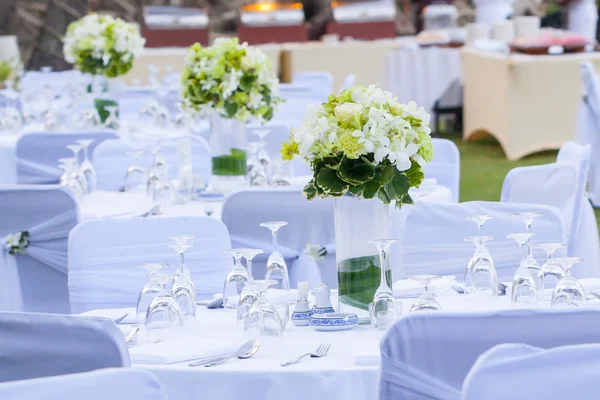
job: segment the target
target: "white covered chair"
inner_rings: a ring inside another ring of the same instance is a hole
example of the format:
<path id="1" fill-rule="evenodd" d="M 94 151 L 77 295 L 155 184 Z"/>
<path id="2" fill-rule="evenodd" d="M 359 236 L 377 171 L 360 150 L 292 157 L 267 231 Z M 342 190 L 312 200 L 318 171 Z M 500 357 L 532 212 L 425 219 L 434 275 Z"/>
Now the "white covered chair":
<path id="1" fill-rule="evenodd" d="M 92 162 L 96 170 L 98 190 L 120 190 L 124 185 L 125 176 L 128 168 L 133 162 L 133 158 L 126 154 L 136 148 L 130 142 L 120 139 L 106 141 L 97 146 L 92 155 Z M 210 180 L 212 169 L 210 148 L 206 140 L 198 136 L 190 136 L 189 138 L 192 142 L 192 162 L 194 174 L 201 177 L 207 185 Z M 170 138 L 161 141 L 161 154 L 169 167 L 169 175 L 171 179 L 177 178 L 178 170 L 177 144 L 180 138 Z M 152 155 L 148 150 L 139 159 L 141 163 L 148 171 L 152 164 Z M 147 145 L 152 145 L 151 141 Z"/>
<path id="2" fill-rule="evenodd" d="M 600 357 L 600 344 L 573 345 L 544 349 L 523 344 L 512 343 L 499 345 L 489 350 L 480 356 L 464 380 L 461 400 L 500 400 L 561 399 L 570 398 L 581 399 L 590 398 L 600 391 L 600 386 L 598 361 Z"/>
<path id="3" fill-rule="evenodd" d="M 115 101 L 117 101 L 119 109 L 119 118 L 122 120 L 134 120 L 138 118 L 141 110 L 150 102 L 156 99 L 156 94 L 154 90 L 149 88 L 143 88 L 129 88 L 123 89 L 114 94 Z"/>
<path id="4" fill-rule="evenodd" d="M 600 310 L 589 309 L 550 309 L 494 311 L 459 313 L 412 313 L 398 320 L 387 332 L 380 345 L 382 357 L 379 400 L 414 399 L 460 400 L 462 384 L 469 371 L 480 355 L 494 346 L 505 343 L 522 343 L 544 348 L 586 343 L 597 343 L 600 332 Z"/>
<path id="5" fill-rule="evenodd" d="M 69 400 L 76 399 L 97 400 L 167 400 L 166 394 L 157 379 L 151 372 L 140 369 L 126 368 L 109 368 L 96 371 L 53 377 L 40 378 L 0 384 L 0 398 L 6 399 L 33 400 Z"/>
<path id="6" fill-rule="evenodd" d="M 82 75 L 80 71 L 73 69 L 74 70 L 56 71 L 46 73 L 39 71 L 29 71 L 25 72 L 19 83 L 20 88 L 24 90 L 29 90 L 38 92 L 45 87 L 49 87 L 54 94 L 65 94 L 66 91 L 72 83 L 80 79 Z"/>
<path id="7" fill-rule="evenodd" d="M 577 142 L 583 145 L 590 144 L 592 154 L 587 183 L 587 188 L 590 200 L 596 207 L 600 207 L 600 100 L 600 82 L 592 62 L 585 61 L 580 63 L 580 71 L 584 94 L 580 105 L 577 119 L 576 134 Z"/>
<path id="8" fill-rule="evenodd" d="M 333 77 L 331 73 L 327 71 L 297 71 L 292 78 L 292 84 L 306 85 L 312 87 L 319 96 L 322 102 L 326 102 L 328 97 L 333 92 Z"/>
<path id="9" fill-rule="evenodd" d="M 457 146 L 452 141 L 445 139 L 433 138 L 432 141 L 434 149 L 434 157 L 433 161 L 427 164 L 424 169 L 425 178 L 432 178 L 436 179 L 438 184 L 449 188 L 452 193 L 452 198 L 454 202 L 459 202 L 460 172 L 460 154 Z"/>
<path id="10" fill-rule="evenodd" d="M 454 204 L 437 204 L 425 202 L 418 202 L 413 206 L 409 206 L 392 212 L 391 227 L 391 237 L 398 239 L 398 243 L 392 247 L 391 260 L 394 267 L 393 276 L 395 280 L 425 274 L 454 275 L 459 281 L 463 280 L 466 266 L 475 251 L 475 246 L 470 242 L 465 242 L 464 238 L 477 235 L 477 225 L 465 218 L 478 215 L 490 215 L 494 217 L 483 226 L 482 234 L 486 236 L 492 236 L 493 240 L 486 243 L 494 261 L 499 281 L 512 282 L 514 273 L 518 267 L 520 260 L 520 251 L 515 241 L 506 238 L 507 234 L 525 232 L 525 224 L 523 219 L 511 215 L 518 212 L 544 212 L 543 216 L 534 221 L 532 231 L 535 235 L 532 243 L 563 242 L 567 239 L 560 215 L 557 209 L 543 205 L 518 203 L 484 202 L 469 202 Z M 534 254 L 540 264 L 545 262 L 546 256 L 541 250 L 534 248 Z"/>
<path id="11" fill-rule="evenodd" d="M 126 367 L 130 365 L 129 355 L 122 331 L 110 319 L 65 315 L 26 313 L 0 312 L 0 353 L 2 357 L 2 368 L 0 368 L 0 382 L 28 379 L 90 371 L 103 368 Z"/>
<path id="12" fill-rule="evenodd" d="M 264 276 L 264 268 L 267 259 L 273 250 L 272 238 L 269 230 L 258 225 L 263 222 L 276 221 L 287 221 L 288 225 L 281 228 L 277 234 L 279 251 L 285 258 L 289 273 L 291 286 L 295 288 L 298 281 L 309 281 L 311 287 L 322 282 L 331 287 L 337 286 L 337 270 L 335 266 L 335 235 L 333 205 L 332 199 L 318 199 L 308 202 L 302 194 L 302 188 L 250 189 L 236 192 L 227 197 L 223 205 L 222 219 L 229 230 L 233 248 L 256 248 L 265 250 L 262 255 L 257 256 L 253 271 L 255 276 Z M 323 260 L 316 262 L 303 252 L 307 244 L 319 245 L 327 249 L 328 253 Z"/>
<path id="13" fill-rule="evenodd" d="M 69 300 L 67 286 L 67 240 L 69 233 L 78 223 L 78 213 L 77 204 L 71 193 L 65 187 L 49 186 L 10 185 L 0 187 L 0 234 L 2 247 L 0 257 L 0 311 L 25 311 L 36 312 L 69 313 Z M 5 246 L 8 235 L 13 235 L 21 232 L 29 232 L 28 244 L 23 253 L 11 255 Z"/>
<path id="14" fill-rule="evenodd" d="M 356 75 L 351 73 L 345 76 L 342 86 L 339 91 L 340 94 L 345 90 L 349 89 L 355 86 L 356 76 Z"/>
<path id="15" fill-rule="evenodd" d="M 548 205 L 556 208 L 560 211 L 567 234 L 567 247 L 569 256 L 583 257 L 585 261 L 574 271 L 574 275 L 580 277 L 600 277 L 600 246 L 596 221 L 591 204 L 585 195 L 585 184 L 589 167 L 590 151 L 590 145 L 581 146 L 574 142 L 566 142 L 561 148 L 558 154 L 556 163 L 550 164 L 515 168 L 508 173 L 503 184 L 501 198 L 501 202 L 511 202 L 532 203 Z"/>
<path id="16" fill-rule="evenodd" d="M 64 147 L 74 143 L 81 139 L 94 139 L 95 141 L 88 149 L 90 156 L 96 146 L 105 140 L 119 137 L 114 132 L 108 131 L 91 131 L 89 132 L 82 132 L 60 133 L 55 132 L 33 133 L 25 134 L 18 140 L 16 149 L 17 163 L 17 182 L 21 184 L 49 184 L 58 183 L 63 172 L 58 168 L 58 159 L 63 158 L 73 158 L 73 153 Z"/>
<path id="17" fill-rule="evenodd" d="M 223 251 L 231 248 L 231 242 L 225 225 L 216 219 L 208 217 L 157 217 L 151 218 L 108 219 L 85 222 L 77 226 L 71 233 L 69 240 L 69 291 L 72 313 L 80 313 L 96 309 L 135 307 L 139 293 L 147 281 L 146 272 L 136 266 L 143 263 L 168 263 L 168 267 L 160 271 L 173 273 L 179 267 L 179 257 L 174 250 L 165 246 L 169 241 L 168 237 L 183 234 L 193 234 L 195 246 L 185 251 L 185 262 L 195 281 L 197 299 L 207 299 L 222 291 L 224 280 L 234 261 Z"/>

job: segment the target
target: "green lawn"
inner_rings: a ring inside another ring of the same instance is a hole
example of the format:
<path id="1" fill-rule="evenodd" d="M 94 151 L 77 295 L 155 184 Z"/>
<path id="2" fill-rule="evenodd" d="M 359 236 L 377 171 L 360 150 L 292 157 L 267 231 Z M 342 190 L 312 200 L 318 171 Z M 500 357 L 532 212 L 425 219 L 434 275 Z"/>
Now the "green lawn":
<path id="1" fill-rule="evenodd" d="M 487 201 L 499 201 L 503 181 L 507 173 L 514 167 L 550 163 L 555 161 L 557 151 L 537 153 L 517 161 L 511 161 L 507 160 L 499 144 L 491 138 L 475 142 L 463 142 L 460 134 L 443 134 L 440 136 L 453 140 L 459 148 L 461 157 L 460 201 L 482 200 Z M 596 219 L 600 221 L 600 209 L 595 209 Z"/>

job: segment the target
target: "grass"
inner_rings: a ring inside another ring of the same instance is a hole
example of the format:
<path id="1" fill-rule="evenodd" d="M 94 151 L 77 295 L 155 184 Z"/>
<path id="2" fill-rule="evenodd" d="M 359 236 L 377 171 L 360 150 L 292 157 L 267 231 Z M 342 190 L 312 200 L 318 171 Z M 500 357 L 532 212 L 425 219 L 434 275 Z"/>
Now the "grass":
<path id="1" fill-rule="evenodd" d="M 491 138 L 475 142 L 463 142 L 460 134 L 442 134 L 441 137 L 450 139 L 459 147 L 461 158 L 460 202 L 477 200 L 488 201 L 499 201 L 503 182 L 506 175 L 511 169 L 517 167 L 550 163 L 555 162 L 557 151 L 549 151 L 537 153 L 516 161 L 507 160 L 498 142 Z M 595 209 L 596 220 L 600 221 L 600 209 Z"/>

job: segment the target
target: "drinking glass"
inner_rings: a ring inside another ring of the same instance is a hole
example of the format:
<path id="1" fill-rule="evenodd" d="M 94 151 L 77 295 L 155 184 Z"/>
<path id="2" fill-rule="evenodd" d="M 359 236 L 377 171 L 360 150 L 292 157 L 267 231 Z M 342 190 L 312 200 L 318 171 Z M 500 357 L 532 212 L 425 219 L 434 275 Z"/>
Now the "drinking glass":
<path id="1" fill-rule="evenodd" d="M 467 265 L 464 280 L 466 294 L 472 294 L 480 292 L 485 292 L 489 291 L 492 297 L 498 296 L 498 281 L 497 274 L 494 263 L 488 250 L 485 246 L 485 242 L 494 239 L 489 236 L 476 236 L 465 238 L 465 241 L 475 243 L 476 249 L 474 254 Z"/>
<path id="2" fill-rule="evenodd" d="M 538 300 L 542 300 L 543 296 L 543 285 L 541 271 L 539 265 L 533 256 L 533 246 L 530 238 L 527 245 L 528 254 L 527 263 L 527 267 L 531 270 L 533 278 L 536 282 L 536 286 L 537 290 Z M 512 215 L 520 217 L 524 220 L 526 228 L 526 233 L 532 233 L 531 231 L 533 220 L 543 215 L 543 213 L 539 212 L 519 212 Z"/>
<path id="3" fill-rule="evenodd" d="M 118 106 L 105 106 L 104 109 L 109 112 L 109 114 L 106 118 L 104 122 L 104 126 L 109 129 L 115 130 L 119 130 L 120 128 L 120 124 L 118 114 L 117 115 L 118 110 Z"/>
<path id="4" fill-rule="evenodd" d="M 243 252 L 238 249 L 225 250 L 225 253 L 233 256 L 235 260 L 233 267 L 227 275 L 225 279 L 223 291 L 223 307 L 228 308 L 237 308 L 239 301 L 239 297 L 244 287 L 249 280 L 248 272 L 241 263 L 241 259 Z"/>
<path id="5" fill-rule="evenodd" d="M 133 158 L 133 162 L 128 168 L 125 176 L 124 191 L 127 192 L 140 191 L 145 190 L 145 187 L 148 181 L 148 173 L 146 169 L 140 163 L 139 159 L 143 153 L 143 150 L 136 150 L 125 153 L 129 156 Z"/>
<path id="6" fill-rule="evenodd" d="M 183 325 L 183 317 L 178 304 L 167 289 L 166 285 L 173 279 L 173 275 L 167 274 L 155 274 L 155 279 L 160 287 L 160 291 L 151 302 L 148 308 L 145 323 L 147 340 L 152 343 L 160 339 L 162 340 L 175 337 L 181 334 Z"/>
<path id="7" fill-rule="evenodd" d="M 160 177 L 160 172 L 162 167 L 166 167 L 166 162 L 160 153 L 161 149 L 161 145 L 159 141 L 155 145 L 150 148 L 153 156 L 152 164 L 150 169 L 148 172 L 147 188 L 147 192 L 150 196 L 154 190 L 154 187 L 157 183 Z"/>
<path id="8" fill-rule="evenodd" d="M 251 280 L 246 283 L 240 295 L 240 300 L 237 309 L 237 324 L 238 328 L 242 328 L 244 326 L 246 318 L 251 307 L 257 302 L 261 295 L 260 291 L 263 289 L 276 284 L 276 281 L 256 280 Z"/>
<path id="9" fill-rule="evenodd" d="M 565 275 L 557 284 L 552 295 L 551 306 L 554 307 L 582 307 L 587 306 L 587 299 L 585 290 L 579 281 L 571 275 L 571 269 L 574 265 L 583 261 L 583 258 L 572 257 L 558 258 L 557 260 L 563 267 L 565 271 Z"/>
<path id="10" fill-rule="evenodd" d="M 237 250 L 241 252 L 242 257 L 246 260 L 246 267 L 248 275 L 248 280 L 251 281 L 253 280 L 252 265 L 252 259 L 258 255 L 263 253 L 263 250 L 259 249 L 239 249 Z"/>
<path id="11" fill-rule="evenodd" d="M 147 310 L 152 301 L 161 290 L 161 287 L 155 277 L 155 276 L 158 271 L 166 266 L 166 264 L 150 263 L 141 264 L 136 267 L 146 269 L 149 281 L 143 288 L 138 298 L 136 312 L 137 310 L 137 321 L 139 325 L 145 323 Z"/>
<path id="12" fill-rule="evenodd" d="M 391 274 L 391 270 L 389 266 L 389 259 L 388 255 L 389 247 L 397 241 L 394 239 L 379 239 L 367 242 L 373 245 L 379 250 L 380 266 L 380 285 L 376 291 L 370 308 L 371 314 L 371 324 L 374 329 L 385 330 L 392 324 L 396 318 L 396 302 L 391 287 L 392 283 Z"/>
<path id="13" fill-rule="evenodd" d="M 565 275 L 561 264 L 557 260 L 554 255 L 557 250 L 565 247 L 565 243 L 545 243 L 536 245 L 536 247 L 545 251 L 547 255 L 547 261 L 542 266 L 540 271 L 544 293 L 542 300 L 551 300 L 552 294 L 557 284 Z"/>
<path id="14" fill-rule="evenodd" d="M 440 311 L 441 307 L 434 297 L 434 293 L 428 291 L 428 288 L 432 282 L 441 278 L 441 276 L 437 275 L 419 275 L 413 276 L 408 278 L 419 283 L 424 286 L 424 292 L 415 301 L 411 307 L 409 312 L 424 311 Z"/>
<path id="15" fill-rule="evenodd" d="M 467 220 L 469 220 L 477 224 L 478 230 L 478 235 L 476 236 L 482 237 L 482 229 L 483 225 L 489 220 L 494 218 L 493 217 L 489 215 L 476 215 L 478 216 L 467 217 Z"/>
<path id="16" fill-rule="evenodd" d="M 249 176 L 251 186 L 263 186 L 267 184 L 267 173 L 263 165 L 260 164 L 258 157 L 258 152 L 265 144 L 261 142 L 249 142 L 246 147 L 249 156 L 247 161 L 247 165 Z"/>
<path id="17" fill-rule="evenodd" d="M 260 226 L 268 228 L 272 232 L 273 242 L 273 253 L 268 257 L 265 279 L 268 280 L 275 280 L 279 283 L 276 286 L 277 289 L 288 290 L 289 292 L 290 286 L 289 277 L 286 263 L 281 253 L 279 253 L 277 245 L 277 231 L 282 227 L 287 225 L 288 223 L 284 221 L 277 222 L 269 222 L 261 223 Z"/>
<path id="18" fill-rule="evenodd" d="M 532 275 L 531 270 L 527 267 L 528 251 L 528 242 L 534 235 L 530 233 L 523 233 L 519 234 L 511 234 L 507 235 L 507 238 L 515 240 L 521 248 L 521 260 L 518 268 L 514 275 L 512 288 L 511 303 L 513 307 L 537 307 L 538 303 L 538 299 L 536 281 Z"/>
<path id="19" fill-rule="evenodd" d="M 82 139 L 77 141 L 77 144 L 81 145 L 84 153 L 83 161 L 81 165 L 81 170 L 86 180 L 89 192 L 96 190 L 96 172 L 89 158 L 89 146 L 96 141 L 92 139 Z"/>
<path id="20" fill-rule="evenodd" d="M 249 307 L 244 323 L 244 336 L 248 339 L 253 339 L 258 337 L 271 336 L 282 336 L 284 329 L 280 315 L 275 307 L 269 303 L 265 297 L 265 293 L 272 282 L 268 280 L 264 281 L 256 280 L 250 283 L 256 286 L 256 291 L 258 294 L 258 299 Z"/>
<path id="21" fill-rule="evenodd" d="M 60 179 L 60 184 L 69 188 L 77 199 L 81 199 L 85 194 L 80 182 L 75 171 L 75 159 L 71 158 L 62 158 L 58 160 L 59 162 L 58 168 L 63 170 L 64 172 Z"/>
<path id="22" fill-rule="evenodd" d="M 183 235 L 168 237 L 175 243 L 169 243 L 165 245 L 178 253 L 180 260 L 180 264 L 175 273 L 171 292 L 174 299 L 179 305 L 183 317 L 195 317 L 196 311 L 196 293 L 195 286 L 193 279 L 189 270 L 185 264 L 184 252 L 195 245 L 195 244 L 188 241 L 195 237 L 192 235 Z"/>
<path id="23" fill-rule="evenodd" d="M 153 208 L 157 214 L 165 214 L 168 210 L 173 202 L 175 193 L 174 189 L 168 177 L 168 167 L 164 166 L 156 168 L 157 179 L 156 183 L 152 185 L 152 194 Z"/>
<path id="24" fill-rule="evenodd" d="M 270 182 L 272 186 L 290 186 L 290 178 L 291 174 L 290 172 L 291 164 L 289 161 L 277 160 L 273 164 L 273 172 L 271 176 L 271 180 Z"/>
<path id="25" fill-rule="evenodd" d="M 80 152 L 83 147 L 79 144 L 72 144 L 65 147 L 72 151 L 74 155 L 74 161 L 72 169 L 73 174 L 75 175 L 77 180 L 79 181 L 85 195 L 89 193 L 87 181 L 81 170 L 79 162 L 80 158 Z"/>

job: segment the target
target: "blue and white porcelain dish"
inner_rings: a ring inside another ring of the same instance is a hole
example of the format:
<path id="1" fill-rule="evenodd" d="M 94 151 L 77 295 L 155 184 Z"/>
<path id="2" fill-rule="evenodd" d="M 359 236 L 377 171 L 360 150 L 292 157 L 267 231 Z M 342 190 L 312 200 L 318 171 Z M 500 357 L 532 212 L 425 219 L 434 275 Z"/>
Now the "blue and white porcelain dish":
<path id="1" fill-rule="evenodd" d="M 333 307 L 317 307 L 315 305 L 312 309 L 312 314 L 322 314 L 335 313 L 335 309 L 334 311 Z"/>
<path id="2" fill-rule="evenodd" d="M 356 314 L 350 313 L 337 313 L 313 314 L 310 319 L 309 325 L 317 331 L 340 331 L 353 329 L 359 322 Z"/>

